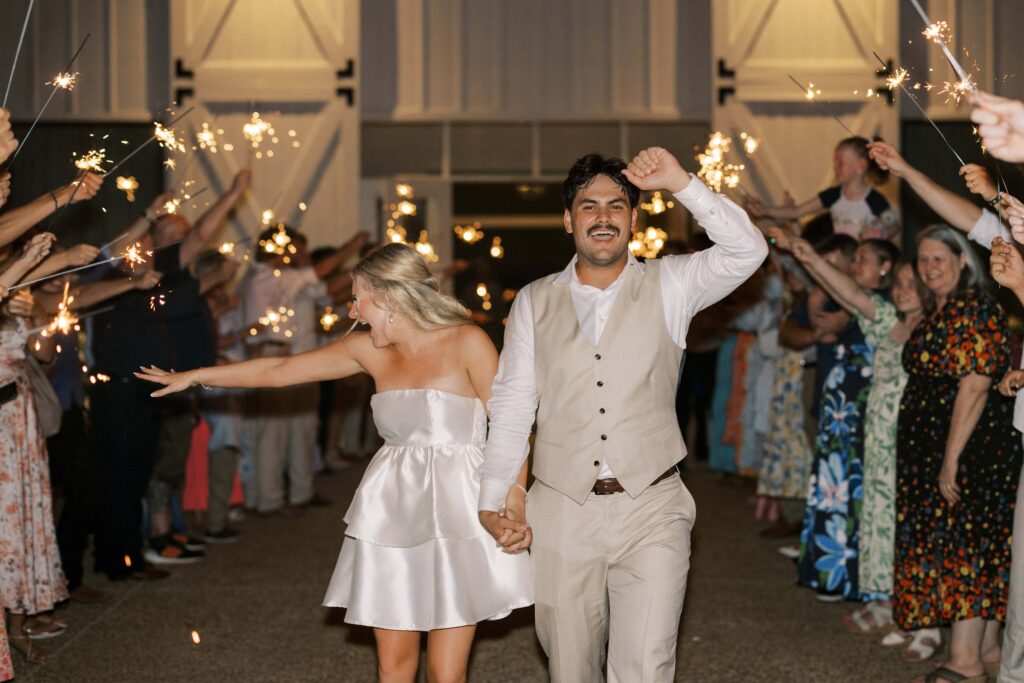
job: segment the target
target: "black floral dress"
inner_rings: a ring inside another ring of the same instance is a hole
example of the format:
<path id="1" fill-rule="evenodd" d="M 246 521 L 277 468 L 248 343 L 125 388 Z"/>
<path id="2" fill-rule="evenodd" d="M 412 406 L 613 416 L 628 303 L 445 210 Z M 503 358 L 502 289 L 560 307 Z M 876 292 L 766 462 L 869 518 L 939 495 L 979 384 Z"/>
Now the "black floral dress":
<path id="1" fill-rule="evenodd" d="M 942 310 L 915 328 L 903 351 L 903 364 L 909 376 L 900 407 L 898 423 L 894 600 L 894 620 L 905 630 L 934 627 L 977 617 L 1004 622 L 1010 572 L 1010 542 L 1017 486 L 1022 461 L 1021 436 L 1012 426 L 1013 400 L 1001 396 L 994 387 L 1009 368 L 1010 358 L 1004 311 L 987 293 L 969 290 L 950 299 Z M 961 490 L 960 503 L 950 507 L 939 493 L 938 485 L 959 379 L 971 373 L 992 377 L 993 385 L 982 414 L 959 459 L 957 481 Z"/>

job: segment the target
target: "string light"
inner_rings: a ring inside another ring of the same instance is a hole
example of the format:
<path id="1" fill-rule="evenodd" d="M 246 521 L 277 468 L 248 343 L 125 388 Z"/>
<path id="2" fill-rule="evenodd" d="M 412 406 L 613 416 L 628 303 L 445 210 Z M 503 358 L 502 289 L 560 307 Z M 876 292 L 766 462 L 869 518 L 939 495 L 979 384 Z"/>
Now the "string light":
<path id="1" fill-rule="evenodd" d="M 455 225 L 454 232 L 464 243 L 473 244 L 484 238 L 484 232 L 482 231 L 480 222 L 475 222 L 468 226 Z"/>

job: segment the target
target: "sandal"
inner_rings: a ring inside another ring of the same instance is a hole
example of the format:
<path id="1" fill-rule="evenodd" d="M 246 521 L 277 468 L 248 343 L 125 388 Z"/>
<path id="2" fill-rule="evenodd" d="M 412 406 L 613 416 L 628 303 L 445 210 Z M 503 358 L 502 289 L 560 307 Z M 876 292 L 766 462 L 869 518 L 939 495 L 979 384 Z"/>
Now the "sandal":
<path id="1" fill-rule="evenodd" d="M 876 635 L 888 633 L 896 628 L 891 615 L 891 610 L 873 601 L 860 609 L 843 616 L 844 626 L 848 632 L 859 635 Z"/>
<path id="2" fill-rule="evenodd" d="M 989 677 L 984 673 L 970 677 L 948 668 L 945 666 L 940 666 L 928 674 L 924 679 L 924 683 L 938 683 L 942 681 L 946 683 L 987 683 Z"/>
<path id="3" fill-rule="evenodd" d="M 22 627 L 23 634 L 33 640 L 43 640 L 53 638 L 62 635 L 67 629 L 67 624 L 61 620 L 56 619 L 33 617 Z"/>
<path id="4" fill-rule="evenodd" d="M 47 653 L 33 643 L 28 635 L 14 635 L 8 634 L 8 643 L 31 663 L 44 663 L 49 660 Z"/>
<path id="5" fill-rule="evenodd" d="M 913 632 L 910 644 L 900 653 L 901 657 L 904 661 L 924 661 L 929 659 L 934 656 L 938 648 L 941 644 L 941 636 L 937 629 L 922 629 L 917 631 Z"/>
<path id="6" fill-rule="evenodd" d="M 878 643 L 884 647 L 902 647 L 908 644 L 913 636 L 910 633 L 896 629 L 886 634 Z"/>

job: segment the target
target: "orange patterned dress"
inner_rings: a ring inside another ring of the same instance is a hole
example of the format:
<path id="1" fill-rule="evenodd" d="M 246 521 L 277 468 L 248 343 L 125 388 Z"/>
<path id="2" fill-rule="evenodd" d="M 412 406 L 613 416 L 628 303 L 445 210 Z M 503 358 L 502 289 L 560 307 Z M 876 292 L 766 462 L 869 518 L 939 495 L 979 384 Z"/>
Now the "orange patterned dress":
<path id="1" fill-rule="evenodd" d="M 1022 454 L 1020 434 L 1012 427 L 1013 400 L 1001 396 L 994 388 L 1011 364 L 1005 316 L 1000 306 L 986 293 L 969 290 L 950 299 L 944 308 L 916 328 L 904 348 L 902 360 L 909 377 L 903 396 L 898 419 L 895 560 L 893 601 L 895 621 L 905 630 L 936 627 L 971 618 L 1004 621 L 1011 565 L 1010 540 Z M 938 481 L 960 378 L 972 373 L 990 377 L 994 381 L 982 414 L 960 456 L 958 470 L 961 501 L 950 507 L 939 493 Z"/>
<path id="2" fill-rule="evenodd" d="M 55 603 L 67 599 L 68 594 L 56 541 L 46 446 L 38 421 L 25 361 L 28 330 L 23 320 L 0 319 L 0 387 L 15 382 L 17 391 L 16 397 L 0 406 L 0 549 L 0 599 L 4 608 L 18 614 L 34 614 L 52 609 Z"/>

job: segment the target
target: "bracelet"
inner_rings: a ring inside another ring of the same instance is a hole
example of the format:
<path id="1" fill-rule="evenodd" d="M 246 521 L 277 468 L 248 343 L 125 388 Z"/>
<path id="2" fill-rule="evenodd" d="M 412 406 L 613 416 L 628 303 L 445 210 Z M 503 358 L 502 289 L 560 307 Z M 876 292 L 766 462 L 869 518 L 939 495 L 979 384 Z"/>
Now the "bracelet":
<path id="1" fill-rule="evenodd" d="M 512 487 L 520 489 L 523 493 L 524 494 L 524 498 L 528 498 L 528 494 L 527 489 L 517 482 L 512 484 Z"/>
<path id="2" fill-rule="evenodd" d="M 209 391 L 213 390 L 213 387 L 208 386 L 202 381 L 201 374 L 201 368 L 196 368 L 197 379 L 202 389 Z"/>
<path id="3" fill-rule="evenodd" d="M 1001 204 L 1001 192 L 998 190 L 996 195 L 993 199 L 988 201 L 988 204 L 994 208 L 999 208 Z"/>
<path id="4" fill-rule="evenodd" d="M 150 226 L 154 225 L 156 222 L 155 218 L 149 216 L 148 212 L 143 211 L 141 214 L 141 218 L 145 219 Z"/>
<path id="5" fill-rule="evenodd" d="M 52 189 L 49 193 L 54 202 L 55 206 L 55 207 L 54 211 L 59 210 L 60 206 L 59 207 L 59 202 L 55 193 Z"/>

